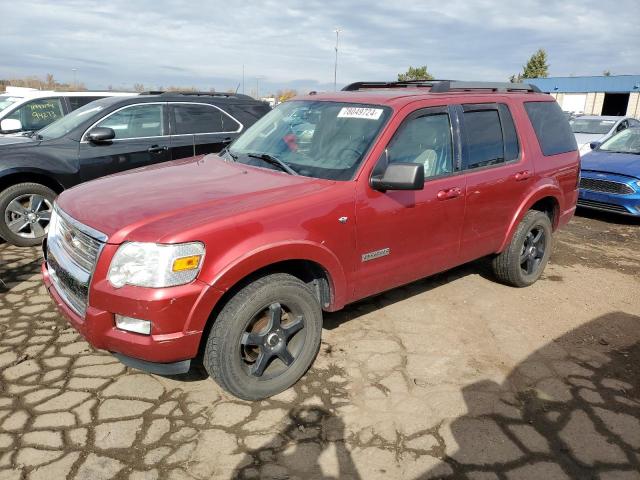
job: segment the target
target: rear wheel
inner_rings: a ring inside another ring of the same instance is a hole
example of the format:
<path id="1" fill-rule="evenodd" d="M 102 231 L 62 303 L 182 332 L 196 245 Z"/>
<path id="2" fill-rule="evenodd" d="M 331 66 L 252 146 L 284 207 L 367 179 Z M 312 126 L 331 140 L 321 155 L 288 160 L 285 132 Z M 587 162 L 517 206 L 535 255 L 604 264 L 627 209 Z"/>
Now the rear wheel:
<path id="1" fill-rule="evenodd" d="M 47 233 L 56 193 L 46 186 L 36 183 L 20 183 L 7 188 L 0 193 L 0 215 L 2 215 L 0 223 L 0 237 L 4 238 L 7 242 L 17 246 L 32 246 L 40 244 Z"/>
<path id="2" fill-rule="evenodd" d="M 493 259 L 493 270 L 498 279 L 502 282 L 517 287 L 524 287 L 533 284 L 542 274 L 550 256 L 552 247 L 552 226 L 549 218 L 545 213 L 532 210 L 527 213 L 520 223 L 508 247 Z"/>
<path id="3" fill-rule="evenodd" d="M 251 283 L 238 292 L 224 307 L 213 325 L 206 344 L 203 362 L 207 371 L 221 387 L 238 397 L 247 400 L 256 400 L 272 396 L 290 387 L 300 379 L 311 365 L 319 350 L 322 325 L 322 313 L 320 305 L 312 290 L 304 283 L 292 275 L 278 273 L 266 276 Z"/>

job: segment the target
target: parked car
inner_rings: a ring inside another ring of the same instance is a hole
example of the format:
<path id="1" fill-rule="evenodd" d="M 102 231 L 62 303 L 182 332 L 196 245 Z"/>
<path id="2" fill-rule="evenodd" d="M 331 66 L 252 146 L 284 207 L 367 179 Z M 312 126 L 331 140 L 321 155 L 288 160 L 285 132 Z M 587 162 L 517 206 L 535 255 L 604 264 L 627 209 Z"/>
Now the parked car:
<path id="1" fill-rule="evenodd" d="M 597 142 L 591 143 L 593 150 L 582 158 L 580 187 L 578 205 L 582 207 L 607 211 L 627 215 L 640 216 L 640 128 L 634 127 L 623 131 L 601 144 Z"/>
<path id="2" fill-rule="evenodd" d="M 106 97 L 129 96 L 137 95 L 136 93 L 103 91 L 87 91 L 67 92 L 45 91 L 35 89 L 7 86 L 5 93 L 0 94 L 0 136 L 29 133 L 41 129 L 72 111 L 98 99 Z"/>
<path id="3" fill-rule="evenodd" d="M 125 364 L 160 374 L 184 373 L 200 352 L 207 372 L 225 389 L 243 399 L 261 399 L 290 387 L 305 373 L 319 351 L 323 311 L 336 311 L 357 300 L 488 255 L 498 280 L 518 288 L 530 285 L 539 278 L 551 254 L 553 232 L 567 223 L 575 212 L 580 159 L 570 127 L 554 98 L 528 85 L 437 81 L 418 83 L 357 83 L 340 92 L 304 96 L 281 104 L 246 131 L 223 154 L 181 160 L 100 179 L 68 190 L 58 197 L 45 246 L 44 283 L 61 312 L 94 347 L 110 351 Z M 313 127 L 308 148 L 299 148 L 290 123 L 299 110 Z"/>
<path id="4" fill-rule="evenodd" d="M 109 97 L 87 104 L 45 128 L 29 136 L 0 139 L 0 236 L 13 245 L 28 246 L 40 243 L 46 234 L 55 197 L 62 191 L 79 183 L 125 170 L 175 159 L 219 151 L 270 109 L 266 104 L 243 95 L 209 93 L 203 94 L 162 93 L 141 95 L 136 97 Z"/>
<path id="5" fill-rule="evenodd" d="M 591 150 L 590 145 L 591 142 L 603 142 L 610 138 L 617 133 L 629 127 L 640 126 L 640 122 L 632 117 L 608 116 L 595 116 L 583 115 L 570 120 L 570 124 L 576 138 L 581 156 L 587 153 Z"/>

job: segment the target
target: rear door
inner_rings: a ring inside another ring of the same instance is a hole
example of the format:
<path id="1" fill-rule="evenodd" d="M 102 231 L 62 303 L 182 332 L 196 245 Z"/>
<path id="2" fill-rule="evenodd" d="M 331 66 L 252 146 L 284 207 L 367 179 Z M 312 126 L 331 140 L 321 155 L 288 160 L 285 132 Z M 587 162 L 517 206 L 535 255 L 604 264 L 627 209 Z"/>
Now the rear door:
<path id="1" fill-rule="evenodd" d="M 356 201 L 358 262 L 355 296 L 361 298 L 457 265 L 460 240 L 464 217 L 465 188 L 464 177 L 459 174 L 459 146 L 457 129 L 452 121 L 450 111 L 446 106 L 438 107 L 419 108 L 408 115 L 400 125 L 378 161 L 374 174 L 383 171 L 387 163 L 400 162 L 421 163 L 425 170 L 424 189 L 415 191 L 379 191 L 372 189 L 368 183 L 363 184 Z"/>
<path id="2" fill-rule="evenodd" d="M 196 103 L 176 102 L 170 104 L 171 126 L 170 153 L 171 159 L 176 159 L 198 155 L 219 152 L 234 139 L 243 128 L 240 122 L 215 105 L 204 103 Z"/>
<path id="3" fill-rule="evenodd" d="M 461 261 L 468 261 L 493 253 L 500 247 L 515 212 L 525 196 L 527 185 L 534 181 L 533 165 L 530 159 L 521 154 L 520 144 L 509 107 L 504 103 L 482 103 L 480 104 L 464 104 L 457 107 L 462 130 L 463 160 L 462 168 L 466 183 L 466 207 L 461 246 Z"/>
<path id="4" fill-rule="evenodd" d="M 87 132 L 96 127 L 107 127 L 113 129 L 116 135 L 115 140 L 95 144 L 88 141 L 85 133 L 80 144 L 79 151 L 80 175 L 83 181 L 118 172 L 161 162 L 169 160 L 169 146 L 170 138 L 168 134 L 166 108 L 166 102 L 155 102 L 129 105 L 110 113 L 87 130 Z"/>

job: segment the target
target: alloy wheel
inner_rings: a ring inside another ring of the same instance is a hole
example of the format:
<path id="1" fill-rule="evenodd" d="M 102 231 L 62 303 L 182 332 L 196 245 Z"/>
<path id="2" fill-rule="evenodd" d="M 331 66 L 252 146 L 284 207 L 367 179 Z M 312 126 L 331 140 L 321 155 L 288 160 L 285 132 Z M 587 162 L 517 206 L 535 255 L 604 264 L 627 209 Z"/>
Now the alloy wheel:
<path id="1" fill-rule="evenodd" d="M 15 234 L 24 238 L 40 238 L 46 235 L 51 217 L 53 207 L 51 202 L 39 194 L 23 194 L 13 199 L 7 206 L 4 213 L 4 221 L 8 228 Z"/>
<path id="2" fill-rule="evenodd" d="M 533 226 L 526 236 L 522 248 L 520 256 L 520 266 L 523 272 L 528 275 L 534 274 L 540 266 L 544 257 L 546 246 L 546 237 L 544 229 L 540 226 Z"/>

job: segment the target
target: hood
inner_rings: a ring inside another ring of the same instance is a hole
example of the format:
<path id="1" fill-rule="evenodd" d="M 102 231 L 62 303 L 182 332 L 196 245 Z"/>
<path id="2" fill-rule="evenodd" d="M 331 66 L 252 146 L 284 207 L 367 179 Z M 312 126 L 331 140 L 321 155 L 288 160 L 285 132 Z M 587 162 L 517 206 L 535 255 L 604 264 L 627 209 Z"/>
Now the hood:
<path id="1" fill-rule="evenodd" d="M 581 169 L 586 170 L 597 171 L 640 178 L 640 155 L 608 152 L 600 150 L 595 150 L 583 156 L 581 160 Z"/>
<path id="2" fill-rule="evenodd" d="M 78 221 L 106 234 L 109 238 L 108 243 L 120 243 L 126 240 L 159 242 L 168 241 L 186 230 L 232 217 L 237 214 L 260 209 L 266 205 L 294 201 L 302 196 L 327 188 L 336 182 L 299 176 L 292 176 L 282 172 L 228 162 L 215 155 L 209 155 L 168 162 L 106 177 L 79 185 L 62 193 L 57 200 L 59 207 Z"/>
<path id="3" fill-rule="evenodd" d="M 33 145 L 39 142 L 28 136 L 16 135 L 14 136 L 10 135 L 2 135 L 0 138 L 0 146 L 9 145 L 24 144 Z"/>
<path id="4" fill-rule="evenodd" d="M 583 147 L 581 146 L 587 145 L 592 142 L 597 141 L 605 135 L 601 134 L 592 134 L 576 133 L 578 134 L 574 134 L 578 147 Z"/>

